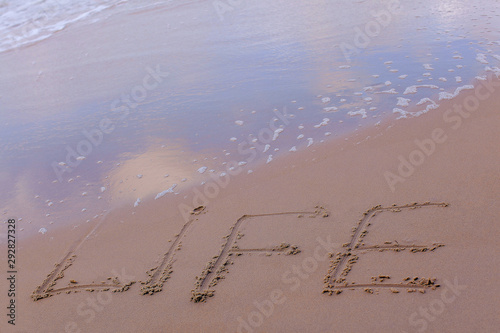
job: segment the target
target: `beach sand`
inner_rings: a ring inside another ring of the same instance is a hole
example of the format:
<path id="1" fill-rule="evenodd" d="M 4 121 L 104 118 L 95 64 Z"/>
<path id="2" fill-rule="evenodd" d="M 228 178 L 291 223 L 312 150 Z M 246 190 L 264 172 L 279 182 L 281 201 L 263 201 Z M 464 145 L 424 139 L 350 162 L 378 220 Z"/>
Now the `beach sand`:
<path id="1" fill-rule="evenodd" d="M 196 189 L 210 195 L 193 203 L 194 188 L 188 200 L 178 196 L 142 202 L 137 208 L 128 207 L 112 211 L 102 219 L 74 228 L 62 228 L 44 236 L 38 235 L 19 244 L 18 310 L 19 316 L 14 332 L 424 332 L 494 332 L 500 323 L 498 289 L 499 263 L 498 223 L 500 114 L 498 84 L 489 98 L 479 101 L 479 106 L 466 117 L 448 111 L 473 99 L 475 90 L 467 90 L 426 115 L 410 120 L 389 119 L 379 127 L 361 130 L 347 140 L 335 139 L 283 157 L 249 174 L 243 165 L 238 175 L 230 175 L 224 188 L 209 181 Z M 31 299 L 32 292 L 43 296 L 62 269 L 64 274 L 51 288 L 69 288 L 37 301 Z M 400 167 L 402 157 L 414 165 Z M 425 142 L 426 153 L 414 141 Z M 391 172 L 393 189 L 387 180 L 387 172 Z M 193 215 L 180 213 L 198 207 Z M 474 81 L 476 88 L 486 81 Z M 55 274 L 44 280 L 54 268 Z"/>

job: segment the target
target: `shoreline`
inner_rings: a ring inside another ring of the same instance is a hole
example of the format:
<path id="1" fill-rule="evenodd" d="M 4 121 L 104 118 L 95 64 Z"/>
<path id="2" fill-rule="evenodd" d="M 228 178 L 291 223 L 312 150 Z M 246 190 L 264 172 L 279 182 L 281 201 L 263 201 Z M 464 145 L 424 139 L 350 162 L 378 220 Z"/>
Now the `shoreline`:
<path id="1" fill-rule="evenodd" d="M 185 222 L 190 218 L 189 213 L 198 206 L 204 206 L 211 200 L 216 200 L 219 195 L 219 191 L 224 191 L 228 184 L 235 180 L 244 177 L 253 177 L 248 172 L 265 173 L 267 167 L 271 167 L 275 164 L 279 164 L 281 168 L 288 169 L 285 165 L 289 163 L 293 166 L 293 162 L 301 158 L 315 160 L 314 156 L 323 154 L 334 145 L 342 150 L 352 145 L 358 145 L 368 140 L 372 140 L 391 130 L 392 127 L 406 126 L 410 128 L 412 124 L 401 125 L 406 121 L 415 121 L 427 117 L 436 117 L 438 110 L 429 110 L 428 112 L 408 118 L 397 117 L 396 112 L 388 113 L 378 126 L 363 127 L 338 137 L 327 137 L 321 142 L 315 142 L 313 148 L 304 147 L 296 152 L 288 152 L 273 159 L 273 164 L 268 164 L 263 157 L 267 154 L 260 152 L 256 152 L 257 159 L 252 155 L 252 161 L 244 161 L 251 163 L 256 159 L 257 163 L 249 165 L 238 165 L 238 159 L 234 159 L 229 162 L 224 173 L 230 176 L 226 181 L 214 174 L 199 184 L 191 184 L 176 194 L 168 190 L 157 194 L 155 199 L 153 193 L 148 200 L 141 200 L 139 205 L 132 208 L 130 203 L 123 202 L 107 209 L 105 213 L 96 220 L 89 223 L 91 231 L 96 229 L 95 225 L 100 225 L 107 216 L 118 211 L 125 211 L 132 215 L 138 210 L 148 210 L 161 205 L 161 200 L 169 200 L 168 205 L 176 205 Z M 384 172 L 384 177 L 391 190 L 396 185 L 405 181 L 406 175 L 399 175 L 396 169 Z M 429 133 L 428 137 L 432 138 L 435 146 L 447 141 L 446 135 L 440 131 L 437 133 Z M 439 101 L 439 110 L 445 108 L 449 110 L 452 103 L 458 98 L 464 99 L 463 93 L 452 98 Z M 74 225 L 63 225 L 52 228 L 53 231 L 64 232 L 85 224 L 84 220 Z M 461 116 L 461 118 L 444 116 L 448 119 L 442 119 L 444 123 L 454 122 L 458 129 L 467 117 Z M 408 168 L 408 174 L 419 165 L 408 164 L 408 158 L 396 161 Z M 484 87 L 484 81 L 475 78 L 465 86 L 473 85 L 475 92 L 478 86 Z M 208 187 L 216 188 L 216 193 L 214 199 L 206 191 Z M 487 85 L 491 87 L 490 80 L 495 75 L 490 72 L 482 72 L 488 75 L 488 81 Z M 405 111 L 409 114 L 418 113 L 419 106 Z M 25 240 L 29 240 L 38 237 L 44 237 L 37 233 L 28 236 Z M 425 152 L 426 147 L 418 146 L 425 154 L 424 159 L 434 152 Z M 229 170 L 232 166 L 238 169 L 233 173 Z M 165 194 L 170 197 L 162 199 Z M 257 142 L 262 146 L 266 143 Z M 487 91 L 492 92 L 489 87 Z M 439 93 L 433 97 L 438 97 Z"/>

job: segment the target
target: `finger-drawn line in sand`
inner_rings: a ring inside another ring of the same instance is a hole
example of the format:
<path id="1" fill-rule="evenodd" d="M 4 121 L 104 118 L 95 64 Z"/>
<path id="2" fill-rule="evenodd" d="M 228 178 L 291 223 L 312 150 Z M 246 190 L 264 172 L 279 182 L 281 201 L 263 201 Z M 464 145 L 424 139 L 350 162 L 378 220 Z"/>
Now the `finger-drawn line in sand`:
<path id="1" fill-rule="evenodd" d="M 320 206 L 316 206 L 314 211 L 286 212 L 251 215 L 244 215 L 240 217 L 230 229 L 230 233 L 224 237 L 225 241 L 221 246 L 220 252 L 209 261 L 195 283 L 195 287 L 192 291 L 192 295 L 191 300 L 196 303 L 206 301 L 208 297 L 212 297 L 215 291 L 213 288 L 217 285 L 219 281 L 225 277 L 225 274 L 228 270 L 228 266 L 232 264 L 231 257 L 235 254 L 239 256 L 245 253 L 265 253 L 270 256 L 273 253 L 283 253 L 287 255 L 294 255 L 300 253 L 298 246 L 293 246 L 287 243 L 283 243 L 273 248 L 240 249 L 237 244 L 237 240 L 244 236 L 239 231 L 243 223 L 255 218 L 273 216 L 296 215 L 298 219 L 307 215 L 312 218 L 319 216 L 328 217 L 329 215 L 325 208 Z"/>
<path id="2" fill-rule="evenodd" d="M 128 290 L 136 281 L 131 281 L 127 283 L 122 283 L 118 277 L 109 277 L 108 280 L 111 280 L 111 283 L 103 282 L 99 284 L 94 283 L 81 285 L 75 280 L 70 280 L 70 286 L 54 289 L 56 282 L 64 277 L 64 273 L 68 268 L 72 266 L 77 256 L 76 252 L 84 243 L 100 226 L 104 220 L 104 217 L 93 229 L 83 237 L 75 242 L 61 261 L 55 264 L 55 268 L 49 273 L 41 284 L 37 286 L 31 296 L 34 301 L 46 298 L 64 292 L 68 293 L 83 291 L 81 290 L 93 291 L 97 290 L 102 291 L 122 292 Z"/>
<path id="3" fill-rule="evenodd" d="M 173 270 L 172 271 L 175 253 L 181 249 L 182 245 L 181 239 L 186 235 L 188 229 L 197 218 L 193 217 L 207 212 L 204 206 L 199 206 L 190 213 L 194 216 L 186 222 L 179 233 L 177 234 L 168 251 L 164 255 L 159 265 L 146 272 L 150 278 L 146 281 L 140 283 L 144 285 L 141 289 L 142 296 L 147 294 L 152 295 L 155 293 L 162 291 L 164 283 L 169 279 Z"/>
<path id="4" fill-rule="evenodd" d="M 398 293 L 400 289 L 406 288 L 408 292 L 412 292 L 419 291 L 424 293 L 427 288 L 435 289 L 440 286 L 436 282 L 436 278 L 430 278 L 406 277 L 402 283 L 382 283 L 386 280 L 392 279 L 387 275 L 380 275 L 376 277 L 372 277 L 372 283 L 357 284 L 353 282 L 349 283 L 346 279 L 353 266 L 359 259 L 358 255 L 367 251 L 385 251 L 390 250 L 398 252 L 403 251 L 408 249 L 412 252 L 421 252 L 434 251 L 445 244 L 435 243 L 431 245 L 400 244 L 396 241 L 386 241 L 383 245 L 365 246 L 362 239 L 368 234 L 368 228 L 373 217 L 382 212 L 392 212 L 396 213 L 408 209 L 417 209 L 425 207 L 447 207 L 448 203 L 436 203 L 426 202 L 421 204 L 416 202 L 411 204 L 401 205 L 399 206 L 395 204 L 389 207 L 375 206 L 364 212 L 356 227 L 354 227 L 350 242 L 343 244 L 344 250 L 337 253 L 335 259 L 331 261 L 331 265 L 324 279 L 325 285 L 323 292 L 330 295 L 335 294 L 339 294 L 346 289 L 354 289 L 363 288 L 365 292 L 374 293 L 374 288 L 390 288 L 391 292 Z"/>
<path id="5" fill-rule="evenodd" d="M 34 301 L 46 298 L 64 292 L 69 293 L 83 291 L 100 291 L 123 292 L 129 290 L 132 285 L 137 281 L 124 282 L 119 280 L 119 277 L 108 277 L 109 282 L 104 281 L 99 284 L 95 283 L 87 284 L 80 284 L 75 280 L 70 280 L 69 286 L 54 289 L 56 282 L 64 277 L 64 273 L 68 268 L 72 266 L 76 258 L 76 252 L 83 244 L 100 226 L 102 222 L 94 227 L 89 233 L 75 243 L 61 261 L 55 264 L 55 268 L 50 272 L 42 283 L 35 290 L 31 296 Z M 174 255 L 180 249 L 181 243 L 181 238 L 186 234 L 189 227 L 193 221 L 198 220 L 194 216 L 205 212 L 205 207 L 201 206 L 194 209 L 191 213 L 193 216 L 182 228 L 180 233 L 176 237 L 170 248 L 163 258 L 160 265 L 149 271 L 150 277 L 142 289 L 143 293 L 153 293 L 161 290 L 164 282 L 169 278 Z"/>
<path id="6" fill-rule="evenodd" d="M 76 256 L 74 253 L 80 246 L 83 241 L 81 243 L 73 247 L 60 262 L 55 264 L 55 268 L 50 272 L 42 283 L 34 291 L 31 296 L 34 301 L 46 298 L 62 292 L 70 293 L 73 292 L 78 292 L 84 290 L 92 292 L 95 291 L 106 291 L 110 290 L 113 292 L 122 292 L 128 290 L 136 281 L 131 281 L 127 283 L 121 283 L 118 277 L 111 277 L 107 278 L 113 283 L 102 282 L 99 284 L 94 283 L 81 285 L 76 280 L 70 280 L 70 286 L 54 289 L 56 282 L 64 277 L 64 273 L 68 268 L 72 266 Z"/>

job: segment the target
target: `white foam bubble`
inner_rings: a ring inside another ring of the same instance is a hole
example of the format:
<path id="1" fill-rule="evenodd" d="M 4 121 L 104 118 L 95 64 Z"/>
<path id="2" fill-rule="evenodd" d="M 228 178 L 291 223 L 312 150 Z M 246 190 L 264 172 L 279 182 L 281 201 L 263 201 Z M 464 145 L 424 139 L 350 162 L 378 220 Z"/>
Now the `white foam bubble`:
<path id="1" fill-rule="evenodd" d="M 292 152 L 296 152 L 297 150 L 296 146 L 294 146 L 290 148 L 289 151 Z"/>
<path id="2" fill-rule="evenodd" d="M 266 144 L 263 151 L 264 153 L 268 151 L 269 150 L 271 146 L 268 144 Z"/>
<path id="3" fill-rule="evenodd" d="M 237 125 L 242 126 L 244 123 L 244 121 L 240 120 L 236 120 L 235 123 Z"/>
<path id="4" fill-rule="evenodd" d="M 365 109 L 359 109 L 361 110 L 352 111 L 352 110 L 347 113 L 348 115 L 352 116 L 361 115 L 363 119 L 364 118 L 367 118 L 367 114 Z"/>
<path id="5" fill-rule="evenodd" d="M 323 108 L 324 112 L 333 112 L 338 111 L 338 108 L 334 106 L 330 107 L 327 107 Z"/>
<path id="6" fill-rule="evenodd" d="M 314 141 L 313 140 L 312 138 L 307 138 L 308 143 L 307 146 L 308 147 L 312 145 Z"/>
<path id="7" fill-rule="evenodd" d="M 459 94 L 462 90 L 473 89 L 474 89 L 474 86 L 472 85 L 466 85 L 456 88 L 454 93 L 442 92 L 439 93 L 439 100 L 443 100 L 444 99 L 449 100 L 454 98 L 459 95 Z"/>
<path id="8" fill-rule="evenodd" d="M 205 166 L 201 167 L 197 170 L 200 174 L 202 174 L 209 168 Z"/>
<path id="9" fill-rule="evenodd" d="M 141 203 L 141 199 L 139 198 L 135 201 L 134 206 L 135 207 L 136 207 Z"/>
<path id="10" fill-rule="evenodd" d="M 489 63 L 486 59 L 486 55 L 481 53 L 478 53 L 476 56 L 476 60 L 481 63 L 484 64 L 489 64 Z"/>
<path id="11" fill-rule="evenodd" d="M 314 128 L 321 128 L 319 127 L 324 126 L 328 125 L 328 124 L 330 120 L 329 118 L 323 118 L 322 122 L 316 125 L 314 125 Z"/>
<path id="12" fill-rule="evenodd" d="M 405 74 L 403 75 L 398 76 L 399 79 L 404 79 L 409 75 Z"/>
<path id="13" fill-rule="evenodd" d="M 352 67 L 349 65 L 342 65 L 337 68 L 342 69 L 348 69 Z"/>
<path id="14" fill-rule="evenodd" d="M 462 78 L 460 76 L 456 76 L 455 79 L 457 83 L 458 83 L 462 82 Z"/>
<path id="15" fill-rule="evenodd" d="M 280 133 L 284 131 L 284 129 L 283 128 L 279 128 L 275 130 L 274 133 L 272 140 L 273 141 L 275 141 L 278 137 Z"/>
<path id="16" fill-rule="evenodd" d="M 406 88 L 403 94 L 405 94 L 404 95 L 417 93 L 417 89 L 420 88 L 426 88 L 435 89 L 439 89 L 439 87 L 434 85 L 413 85 Z"/>
<path id="17" fill-rule="evenodd" d="M 397 105 L 400 106 L 404 107 L 409 106 L 409 101 L 410 103 L 411 99 L 409 99 L 401 97 L 397 97 L 398 100 Z"/>
<path id="18" fill-rule="evenodd" d="M 47 229 L 42 227 L 43 228 L 40 228 L 38 232 L 42 234 L 43 234 L 47 233 Z"/>
<path id="19" fill-rule="evenodd" d="M 326 103 L 330 102 L 331 99 L 328 97 L 324 97 L 321 99 L 322 103 Z"/>
<path id="20" fill-rule="evenodd" d="M 400 113 L 400 116 L 396 119 L 407 118 L 408 118 L 407 115 L 409 112 L 401 109 L 399 108 L 393 108 L 393 113 Z"/>
<path id="21" fill-rule="evenodd" d="M 157 194 L 155 198 L 155 200 L 156 200 L 162 197 L 168 193 L 173 193 L 174 188 L 177 187 L 177 184 L 173 184 L 170 188 Z"/>
<path id="22" fill-rule="evenodd" d="M 488 66 L 486 66 L 485 69 L 485 71 L 489 71 L 493 72 L 496 76 L 498 79 L 500 76 L 500 68 L 496 67 L 496 66 L 492 68 Z"/>
<path id="23" fill-rule="evenodd" d="M 439 105 L 430 99 L 428 98 L 424 98 L 418 103 L 422 104 L 425 102 L 429 102 L 432 104 L 427 105 L 427 106 L 424 110 L 413 112 L 407 111 L 397 108 L 393 108 L 393 113 L 399 113 L 400 115 L 401 116 L 396 119 L 407 118 L 410 116 L 415 117 L 419 116 L 439 107 Z M 425 100 L 423 103 L 422 100 Z"/>
<path id="24" fill-rule="evenodd" d="M 423 64 L 424 69 L 429 70 L 434 70 L 434 68 L 430 65 L 432 64 Z"/>
<path id="25" fill-rule="evenodd" d="M 393 87 L 392 89 L 378 92 L 375 92 L 375 94 L 396 94 L 398 93 Z"/>
<path id="26" fill-rule="evenodd" d="M 418 103 L 415 104 L 417 105 L 421 105 L 428 102 L 432 103 L 436 103 L 434 101 L 429 98 L 425 97 L 426 98 L 422 98 Z"/>
<path id="27" fill-rule="evenodd" d="M 271 162 L 273 160 L 273 156 L 271 155 L 269 155 L 267 159 L 266 164 Z"/>

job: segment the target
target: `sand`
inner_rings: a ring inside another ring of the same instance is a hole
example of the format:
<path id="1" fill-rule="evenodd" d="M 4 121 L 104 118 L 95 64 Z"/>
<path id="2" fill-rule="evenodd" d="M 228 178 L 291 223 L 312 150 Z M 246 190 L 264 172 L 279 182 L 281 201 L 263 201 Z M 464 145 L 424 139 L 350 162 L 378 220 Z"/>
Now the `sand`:
<path id="1" fill-rule="evenodd" d="M 226 176 L 227 184 L 217 185 L 213 182 L 192 189 L 190 197 L 167 196 L 112 211 L 102 219 L 74 228 L 63 228 L 25 240 L 18 246 L 18 324 L 12 332 L 347 332 L 360 331 L 383 332 L 494 332 L 500 323 L 498 312 L 499 241 L 498 206 L 499 188 L 500 95 L 498 83 L 490 96 L 479 101 L 477 110 L 465 114 L 451 113 L 453 106 L 472 101 L 477 90 L 465 90 L 455 99 L 442 101 L 440 107 L 417 118 L 396 120 L 396 114 L 378 127 L 359 131 L 347 140 L 337 139 L 279 158 L 249 174 L 243 165 L 239 174 Z M 7 327 L 4 319 L 0 325 L 2 333 Z M 476 87 L 487 81 L 473 81 Z"/>

